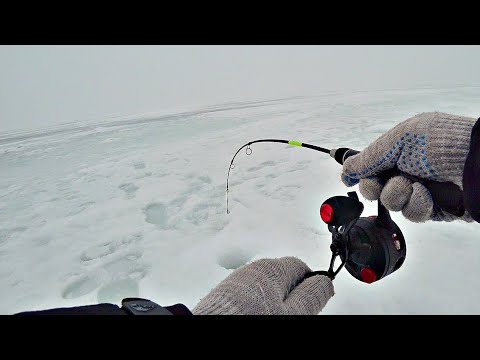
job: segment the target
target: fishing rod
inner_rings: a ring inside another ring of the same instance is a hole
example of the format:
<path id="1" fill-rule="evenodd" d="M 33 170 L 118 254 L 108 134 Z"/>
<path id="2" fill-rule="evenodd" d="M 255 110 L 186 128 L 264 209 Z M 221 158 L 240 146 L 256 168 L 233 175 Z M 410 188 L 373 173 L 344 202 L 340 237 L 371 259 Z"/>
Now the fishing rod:
<path id="1" fill-rule="evenodd" d="M 320 218 L 328 225 L 328 229 L 332 234 L 332 241 L 330 248 L 332 254 L 329 269 L 325 271 L 315 271 L 305 274 L 304 279 L 316 275 L 324 275 L 333 280 L 343 267 L 354 277 L 364 283 L 372 283 L 379 280 L 396 271 L 403 265 L 406 255 L 406 245 L 404 237 L 400 229 L 391 218 L 387 209 L 378 200 L 378 214 L 373 216 L 360 217 L 365 207 L 359 200 L 356 192 L 350 192 L 345 196 L 334 196 L 323 202 L 320 208 Z M 249 142 L 241 147 L 232 158 L 228 171 L 226 188 L 227 204 L 227 214 L 229 214 L 228 199 L 230 171 L 234 168 L 234 159 L 242 149 L 246 147 L 246 154 L 250 156 L 253 152 L 250 145 L 263 142 L 282 143 L 307 148 L 328 154 L 342 165 L 346 159 L 359 153 L 359 151 L 344 147 L 330 150 L 322 147 L 291 140 L 269 139 L 262 139 Z M 398 174 L 398 169 L 393 169 L 384 172 L 380 177 L 385 181 L 389 178 Z M 335 271 L 334 264 L 338 256 L 342 262 Z"/>
<path id="2" fill-rule="evenodd" d="M 228 170 L 226 188 L 226 211 L 228 215 L 230 213 L 229 208 L 228 194 L 229 190 L 229 182 L 230 172 L 234 167 L 234 162 L 235 158 L 240 151 L 244 148 L 246 148 L 246 154 L 251 155 L 253 151 L 250 146 L 255 143 L 267 142 L 274 143 L 283 143 L 295 146 L 307 148 L 321 152 L 329 154 L 333 158 L 340 164 L 343 165 L 343 162 L 349 157 L 359 153 L 359 151 L 354 150 L 347 148 L 342 148 L 334 149 L 330 150 L 322 147 L 309 144 L 297 141 L 292 140 L 270 139 L 262 139 L 249 142 L 238 149 L 232 159 Z"/>

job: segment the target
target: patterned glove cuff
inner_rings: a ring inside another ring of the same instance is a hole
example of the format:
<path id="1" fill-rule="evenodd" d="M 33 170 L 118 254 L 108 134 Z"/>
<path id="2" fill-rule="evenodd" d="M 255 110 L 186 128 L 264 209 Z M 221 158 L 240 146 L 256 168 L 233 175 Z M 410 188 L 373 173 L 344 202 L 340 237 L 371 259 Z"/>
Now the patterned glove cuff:
<path id="1" fill-rule="evenodd" d="M 479 118 L 472 129 L 469 152 L 465 162 L 463 178 L 464 204 L 465 208 L 470 214 L 475 221 L 480 222 L 480 118 Z"/>

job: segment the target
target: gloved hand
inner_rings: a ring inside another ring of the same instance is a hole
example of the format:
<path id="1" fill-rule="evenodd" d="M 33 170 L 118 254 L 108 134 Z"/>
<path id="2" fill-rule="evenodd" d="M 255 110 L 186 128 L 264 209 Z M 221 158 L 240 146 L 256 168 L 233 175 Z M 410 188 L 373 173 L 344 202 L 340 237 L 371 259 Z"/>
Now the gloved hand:
<path id="1" fill-rule="evenodd" d="M 414 222 L 423 222 L 428 220 L 441 221 L 449 221 L 460 219 L 469 222 L 473 221 L 471 214 L 478 216 L 471 208 L 479 209 L 476 201 L 472 201 L 472 191 L 478 195 L 478 180 L 472 169 L 466 181 L 464 177 L 465 166 L 468 155 L 470 167 L 478 168 L 479 148 L 475 150 L 476 154 L 469 154 L 472 145 L 478 146 L 478 130 L 475 138 L 471 133 L 477 119 L 436 112 L 419 114 L 399 124 L 376 140 L 361 152 L 347 159 L 343 164 L 342 180 L 346 186 L 352 186 L 358 183 L 361 194 L 368 200 L 381 200 L 385 207 L 392 211 L 401 211 L 406 218 Z M 383 172 L 397 167 L 400 172 L 385 183 L 377 176 Z M 451 213 L 443 203 L 449 204 L 458 200 L 462 203 L 461 211 Z M 468 197 L 463 193 L 465 180 L 470 193 Z M 463 207 L 464 200 L 471 205 Z"/>
<path id="2" fill-rule="evenodd" d="M 334 290 L 332 282 L 327 276 L 317 275 L 308 278 L 300 282 L 306 273 L 311 271 L 309 267 L 299 259 L 292 257 L 284 257 L 277 259 L 261 259 L 237 269 L 232 273 L 199 302 L 192 312 L 195 315 L 315 315 L 319 313 L 334 294 Z"/>

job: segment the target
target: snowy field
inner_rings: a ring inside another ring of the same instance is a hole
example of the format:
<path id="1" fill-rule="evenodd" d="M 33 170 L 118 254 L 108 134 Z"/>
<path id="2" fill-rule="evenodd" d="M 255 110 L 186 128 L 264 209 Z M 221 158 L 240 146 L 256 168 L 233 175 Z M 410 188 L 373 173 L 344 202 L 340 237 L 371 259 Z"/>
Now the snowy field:
<path id="1" fill-rule="evenodd" d="M 351 191 L 340 182 L 341 167 L 327 155 L 312 150 L 279 144 L 254 144 L 252 155 L 238 154 L 230 179 L 230 215 L 226 214 L 225 185 L 228 166 L 234 153 L 246 142 L 264 138 L 294 139 L 328 148 L 346 146 L 360 150 L 397 123 L 420 112 L 436 110 L 474 117 L 480 116 L 480 88 L 401 90 L 362 92 L 225 104 L 177 114 L 135 118 L 114 122 L 73 124 L 36 131 L 0 135 L 0 314 L 10 314 L 19 311 L 110 302 L 119 304 L 123 297 L 141 296 L 163 305 L 181 302 L 191 308 L 218 283 L 236 268 L 253 260 L 266 257 L 298 256 L 314 270 L 325 270 L 329 264 L 331 235 L 319 216 L 319 207 L 326 198 Z M 407 222 L 399 212 L 391 215 L 403 231 L 407 244 L 407 259 L 400 270 L 375 284 L 361 284 L 343 269 L 334 282 L 336 294 L 320 314 L 480 314 L 480 224 L 452 223 L 429 223 L 418 225 Z M 365 216 L 376 214 L 376 204 L 362 199 L 366 207 Z"/>

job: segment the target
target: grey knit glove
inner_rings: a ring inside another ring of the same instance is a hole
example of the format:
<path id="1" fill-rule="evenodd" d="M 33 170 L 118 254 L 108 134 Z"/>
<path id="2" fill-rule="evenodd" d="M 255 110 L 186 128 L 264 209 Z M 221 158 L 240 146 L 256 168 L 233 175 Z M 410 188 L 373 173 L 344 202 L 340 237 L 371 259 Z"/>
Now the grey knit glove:
<path id="1" fill-rule="evenodd" d="M 446 197 L 451 196 L 456 185 L 459 189 L 457 193 L 461 193 L 465 162 L 469 151 L 471 135 L 476 119 L 436 112 L 419 114 L 399 124 L 376 140 L 360 153 L 350 157 L 343 164 L 342 180 L 348 187 L 358 183 L 361 194 L 368 200 L 380 200 L 390 211 L 401 211 L 406 218 L 414 222 L 423 222 L 428 220 L 441 221 L 449 221 L 460 219 L 469 222 L 473 221 L 467 210 L 460 216 L 455 216 L 441 208 L 432 197 L 429 185 L 433 182 L 449 182 L 454 184 L 441 184 L 436 188 L 441 195 Z M 400 172 L 385 183 L 377 176 L 383 172 L 396 167 Z"/>
<path id="2" fill-rule="evenodd" d="M 205 297 L 199 303 L 191 312 L 195 315 L 314 315 L 319 313 L 334 294 L 333 284 L 328 277 L 321 275 L 316 275 L 301 281 L 306 273 L 312 271 L 305 263 L 295 257 L 285 257 L 277 259 L 261 259 L 237 269 L 226 278 Z"/>

